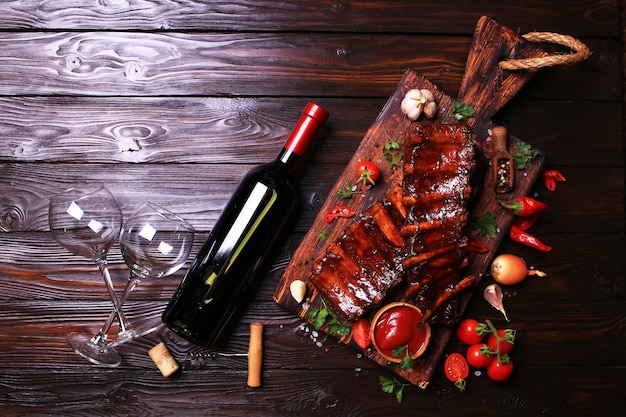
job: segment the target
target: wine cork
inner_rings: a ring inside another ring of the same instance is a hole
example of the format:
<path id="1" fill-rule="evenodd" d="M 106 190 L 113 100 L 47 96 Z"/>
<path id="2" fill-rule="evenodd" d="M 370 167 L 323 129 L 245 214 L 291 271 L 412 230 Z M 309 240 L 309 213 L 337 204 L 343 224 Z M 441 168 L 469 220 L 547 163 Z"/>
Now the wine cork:
<path id="1" fill-rule="evenodd" d="M 250 323 L 250 336 L 248 356 L 248 376 L 247 385 L 250 387 L 257 387 L 261 386 L 262 357 L 263 355 L 263 324 L 259 323 Z"/>
<path id="2" fill-rule="evenodd" d="M 179 369 L 179 366 L 163 342 L 162 342 L 150 349 L 148 353 L 161 372 L 164 377 L 168 377 L 174 373 Z"/>

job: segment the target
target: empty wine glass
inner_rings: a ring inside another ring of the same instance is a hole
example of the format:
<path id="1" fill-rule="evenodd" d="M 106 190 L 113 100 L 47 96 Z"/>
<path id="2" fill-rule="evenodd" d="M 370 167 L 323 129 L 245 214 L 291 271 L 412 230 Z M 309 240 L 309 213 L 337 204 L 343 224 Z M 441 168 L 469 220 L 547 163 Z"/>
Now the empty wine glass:
<path id="1" fill-rule="evenodd" d="M 81 184 L 72 187 L 54 196 L 50 201 L 48 214 L 51 232 L 56 242 L 74 254 L 88 258 L 94 261 L 98 267 L 104 280 L 116 313 L 123 317 L 117 299 L 108 269 L 106 259 L 108 251 L 115 241 L 120 231 L 122 222 L 122 211 L 117 201 L 107 188 L 100 184 Z M 107 346 L 107 334 L 100 331 L 96 336 L 83 333 L 70 333 L 67 337 L 68 342 L 74 351 L 94 363 L 111 367 L 119 365 L 121 358 L 115 350 Z"/>
<path id="2" fill-rule="evenodd" d="M 120 299 L 120 308 L 139 282 L 146 278 L 158 278 L 170 275 L 179 270 L 185 263 L 193 246 L 194 231 L 191 225 L 183 219 L 164 208 L 152 203 L 147 203 L 128 218 L 123 227 L 120 236 L 120 246 L 123 257 L 130 270 L 130 276 L 125 289 Z M 116 337 L 109 342 L 109 346 L 116 346 L 156 330 L 161 324 L 160 317 L 157 325 L 150 323 L 142 328 L 134 328 L 123 315 L 119 317 L 120 329 Z M 105 326 L 112 324 L 117 313 L 113 310 Z"/>

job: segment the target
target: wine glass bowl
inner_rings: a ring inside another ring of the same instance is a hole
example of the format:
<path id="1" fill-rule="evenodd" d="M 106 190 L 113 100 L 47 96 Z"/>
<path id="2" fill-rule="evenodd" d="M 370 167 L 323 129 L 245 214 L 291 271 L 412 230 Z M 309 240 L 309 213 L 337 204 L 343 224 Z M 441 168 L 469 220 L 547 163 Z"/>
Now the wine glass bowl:
<path id="1" fill-rule="evenodd" d="M 119 233 L 122 222 L 122 211 L 117 201 L 110 192 L 102 184 L 80 184 L 72 187 L 52 197 L 49 206 L 49 220 L 51 233 L 58 244 L 77 255 L 95 260 L 106 255 Z"/>
<path id="2" fill-rule="evenodd" d="M 130 270 L 130 276 L 126 287 L 119 303 L 123 303 L 139 282 L 147 278 L 159 278 L 173 274 L 184 265 L 192 249 L 194 234 L 194 229 L 188 222 L 164 208 L 154 203 L 146 203 L 128 218 L 123 227 L 120 236 L 120 248 L 125 262 Z M 131 326 L 130 322 L 120 320 L 122 329 L 117 335 L 115 339 L 109 342 L 109 346 L 116 346 L 123 343 L 156 330 L 161 325 L 160 316 L 157 325 L 148 323 L 140 328 Z"/>
<path id="3" fill-rule="evenodd" d="M 189 255 L 193 241 L 193 229 L 187 222 L 176 215 L 153 203 L 148 203 L 128 219 L 120 235 L 120 247 L 124 260 L 132 273 L 139 279 L 152 278 L 158 278 L 170 275 L 179 270 L 185 263 Z"/>

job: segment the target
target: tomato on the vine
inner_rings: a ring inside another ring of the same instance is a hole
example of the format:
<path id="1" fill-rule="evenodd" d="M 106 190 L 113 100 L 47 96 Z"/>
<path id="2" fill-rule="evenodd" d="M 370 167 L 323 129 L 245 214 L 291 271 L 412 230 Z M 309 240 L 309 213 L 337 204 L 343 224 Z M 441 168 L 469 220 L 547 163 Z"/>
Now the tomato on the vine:
<path id="1" fill-rule="evenodd" d="M 370 332 L 370 322 L 366 319 L 362 318 L 355 322 L 352 328 L 353 339 L 357 345 L 363 349 L 365 349 L 369 346 L 371 341 Z"/>
<path id="2" fill-rule="evenodd" d="M 489 346 L 483 343 L 478 343 L 469 346 L 466 352 L 466 359 L 470 365 L 476 368 L 483 368 L 488 366 L 492 361 L 493 354 L 492 356 Z"/>
<path id="3" fill-rule="evenodd" d="M 446 359 L 444 363 L 444 372 L 447 378 L 452 382 L 454 382 L 456 387 L 463 391 L 465 388 L 466 383 L 465 379 L 469 376 L 469 367 L 467 362 L 464 356 L 459 353 L 454 352 L 450 354 Z"/>
<path id="4" fill-rule="evenodd" d="M 487 371 L 488 377 L 494 381 L 502 382 L 508 379 L 512 373 L 513 369 L 513 364 L 511 360 L 507 356 L 506 360 L 502 361 L 496 357 L 492 361 L 488 366 Z"/>
<path id="5" fill-rule="evenodd" d="M 499 346 L 499 353 L 502 354 L 509 353 L 514 347 L 515 331 L 511 329 L 498 329 L 497 332 L 498 336 L 497 338 L 495 334 L 491 333 L 487 340 L 487 344 L 492 351 L 496 352 L 498 349 L 498 337 L 500 337 Z"/>
<path id="6" fill-rule="evenodd" d="M 468 345 L 472 345 L 478 343 L 482 341 L 484 337 L 484 333 L 485 325 L 481 323 L 474 319 L 463 319 L 458 325 L 456 329 L 456 336 L 464 343 Z"/>
<path id="7" fill-rule="evenodd" d="M 364 187 L 369 184 L 374 185 L 378 180 L 380 176 L 380 171 L 378 167 L 373 162 L 369 161 L 361 161 L 356 167 L 355 169 L 358 176 L 357 182 L 361 182 Z"/>

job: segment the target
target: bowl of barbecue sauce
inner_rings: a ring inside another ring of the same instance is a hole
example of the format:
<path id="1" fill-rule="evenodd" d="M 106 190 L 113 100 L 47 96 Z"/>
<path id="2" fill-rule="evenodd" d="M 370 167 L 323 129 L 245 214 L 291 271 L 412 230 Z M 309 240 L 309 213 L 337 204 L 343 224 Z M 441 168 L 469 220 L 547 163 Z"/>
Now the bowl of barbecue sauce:
<path id="1" fill-rule="evenodd" d="M 407 354 L 411 359 L 415 359 L 422 355 L 426 349 L 430 340 L 431 330 L 429 324 L 422 321 L 422 311 L 417 307 L 408 303 L 396 302 L 387 305 L 380 309 L 374 316 L 371 323 L 370 334 L 372 342 L 377 351 L 389 362 L 400 363 Z"/>

